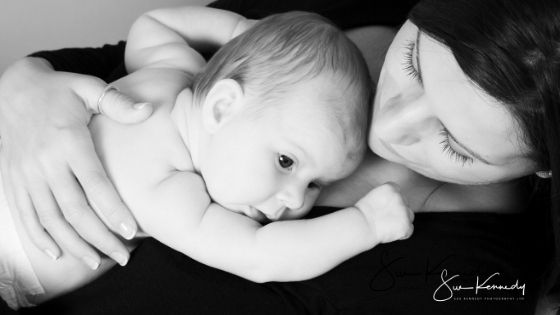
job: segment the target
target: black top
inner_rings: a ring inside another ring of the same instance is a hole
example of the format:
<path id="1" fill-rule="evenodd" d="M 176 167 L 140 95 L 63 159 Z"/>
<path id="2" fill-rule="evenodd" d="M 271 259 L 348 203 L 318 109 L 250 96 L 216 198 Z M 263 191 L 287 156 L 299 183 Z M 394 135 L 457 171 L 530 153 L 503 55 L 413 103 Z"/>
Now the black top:
<path id="1" fill-rule="evenodd" d="M 537 294 L 537 277 L 542 271 L 542 219 L 538 216 L 544 209 L 536 206 L 523 214 L 440 213 L 420 213 L 416 215 L 414 235 L 410 239 L 378 246 L 343 263 L 328 273 L 307 281 L 298 282 L 257 284 L 199 263 L 165 246 L 153 239 L 147 239 L 133 252 L 127 267 L 115 267 L 99 279 L 76 291 L 35 308 L 21 310 L 23 314 L 409 314 L 532 314 Z M 232 10 L 251 18 L 260 18 L 272 13 L 296 9 L 315 11 L 328 17 L 344 29 L 364 25 L 382 25 L 397 26 L 403 22 L 409 9 L 417 1 L 354 0 L 350 1 L 330 0 L 219 0 L 210 6 Z M 110 82 L 124 74 L 122 63 L 125 42 L 96 49 L 68 49 L 33 54 L 49 60 L 56 69 L 95 75 Z M 334 210 L 329 208 L 314 208 L 311 215 L 318 215 Z"/>
<path id="2" fill-rule="evenodd" d="M 458 213 L 420 213 L 416 215 L 414 235 L 409 239 L 378 246 L 345 262 L 328 273 L 307 281 L 298 282 L 257 284 L 219 270 L 208 267 L 172 250 L 153 239 L 147 239 L 134 251 L 127 267 L 115 267 L 99 279 L 63 297 L 47 302 L 39 307 L 23 310 L 22 314 L 223 314 L 469 314 L 532 314 L 537 292 L 536 277 L 541 270 L 538 249 L 530 244 L 537 244 L 536 226 L 528 215 L 513 215 Z M 493 290 L 483 289 L 475 293 L 474 289 L 455 291 L 449 288 L 461 286 L 465 288 L 476 286 L 477 278 L 480 286 L 495 285 L 507 286 L 512 290 Z M 315 214 L 329 210 L 325 208 L 316 208 Z M 449 281 L 445 287 L 442 278 Z"/>

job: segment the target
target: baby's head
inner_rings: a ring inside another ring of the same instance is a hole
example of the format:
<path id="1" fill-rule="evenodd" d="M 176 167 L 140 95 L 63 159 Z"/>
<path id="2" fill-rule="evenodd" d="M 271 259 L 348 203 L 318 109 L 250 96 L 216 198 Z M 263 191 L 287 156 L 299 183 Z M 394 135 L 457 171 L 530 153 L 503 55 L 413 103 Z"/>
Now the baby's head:
<path id="1" fill-rule="evenodd" d="M 367 147 L 366 139 L 370 106 L 373 92 L 367 66 L 357 47 L 339 30 L 322 17 L 312 13 L 292 12 L 268 17 L 221 48 L 209 62 L 205 71 L 196 78 L 193 88 L 195 105 L 202 108 L 203 124 L 210 136 L 199 166 L 212 199 L 228 208 L 259 220 L 267 218 L 271 220 L 298 218 L 306 214 L 317 196 L 321 186 L 349 175 L 359 164 Z"/>

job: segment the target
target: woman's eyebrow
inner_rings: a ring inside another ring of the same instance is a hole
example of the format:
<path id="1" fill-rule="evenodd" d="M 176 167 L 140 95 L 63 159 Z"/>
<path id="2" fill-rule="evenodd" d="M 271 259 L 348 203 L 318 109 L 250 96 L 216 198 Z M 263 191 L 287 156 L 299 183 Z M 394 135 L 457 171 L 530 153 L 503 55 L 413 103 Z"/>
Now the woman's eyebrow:
<path id="1" fill-rule="evenodd" d="M 445 128 L 447 131 L 449 138 L 455 143 L 472 156 L 478 160 L 488 165 L 494 165 L 494 163 L 492 163 L 485 159 L 479 154 L 470 149 L 456 139 L 453 135 L 449 130 L 450 129 Z"/>

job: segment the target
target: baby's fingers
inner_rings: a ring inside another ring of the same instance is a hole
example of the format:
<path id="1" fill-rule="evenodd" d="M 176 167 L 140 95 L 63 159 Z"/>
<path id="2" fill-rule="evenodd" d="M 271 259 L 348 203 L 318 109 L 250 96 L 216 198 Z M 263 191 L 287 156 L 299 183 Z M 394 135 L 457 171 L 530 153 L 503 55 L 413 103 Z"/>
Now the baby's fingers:
<path id="1" fill-rule="evenodd" d="M 406 226 L 403 231 L 402 236 L 400 239 L 401 240 L 408 239 L 413 234 L 414 230 L 414 226 L 412 222 L 413 221 L 409 221 L 409 222 Z"/>

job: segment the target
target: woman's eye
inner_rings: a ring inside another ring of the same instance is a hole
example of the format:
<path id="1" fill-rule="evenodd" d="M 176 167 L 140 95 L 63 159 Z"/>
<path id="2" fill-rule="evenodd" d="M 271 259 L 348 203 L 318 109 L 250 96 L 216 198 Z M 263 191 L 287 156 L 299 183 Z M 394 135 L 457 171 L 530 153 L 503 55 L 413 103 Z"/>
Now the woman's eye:
<path id="1" fill-rule="evenodd" d="M 294 163 L 294 161 L 290 158 L 285 155 L 279 155 L 278 159 L 278 163 L 281 168 L 289 170 L 293 167 Z"/>
<path id="2" fill-rule="evenodd" d="M 448 131 L 446 129 L 442 129 L 440 132 L 443 138 L 441 142 L 440 143 L 442 147 L 442 151 L 447 154 L 450 158 L 463 166 L 467 164 L 469 164 L 469 165 L 474 163 L 474 159 L 473 158 L 460 153 L 453 149 L 450 144 L 449 135 Z"/>

